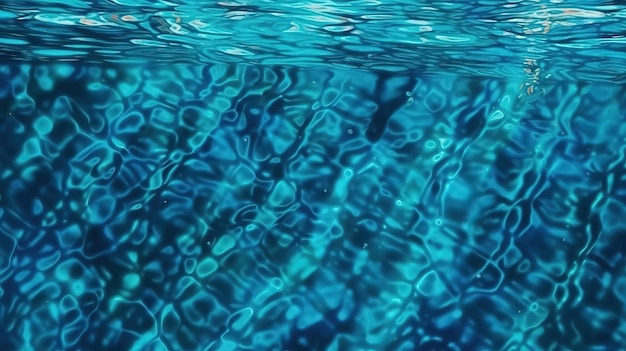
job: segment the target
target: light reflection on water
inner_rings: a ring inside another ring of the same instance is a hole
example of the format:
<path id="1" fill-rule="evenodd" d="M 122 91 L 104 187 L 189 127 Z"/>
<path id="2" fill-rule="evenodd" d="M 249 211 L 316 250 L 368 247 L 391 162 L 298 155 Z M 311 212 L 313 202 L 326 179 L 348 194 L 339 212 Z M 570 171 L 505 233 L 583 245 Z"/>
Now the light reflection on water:
<path id="1" fill-rule="evenodd" d="M 122 61 L 130 62 L 242 63 L 307 67 L 337 67 L 392 71 L 418 71 L 422 73 L 446 73 L 488 77 L 527 78 L 523 91 L 533 93 L 539 80 L 622 81 L 626 79 L 622 67 L 626 43 L 622 22 L 626 14 L 626 6 L 610 4 L 591 6 L 584 2 L 546 1 L 482 1 L 470 3 L 394 1 L 326 1 L 277 3 L 273 1 L 239 1 L 208 3 L 185 1 L 116 1 L 97 2 L 88 7 L 81 1 L 69 1 L 62 5 L 57 2 L 26 1 L 4 6 L 0 14 L 6 30 L 0 37 L 0 52 L 6 60 Z"/>

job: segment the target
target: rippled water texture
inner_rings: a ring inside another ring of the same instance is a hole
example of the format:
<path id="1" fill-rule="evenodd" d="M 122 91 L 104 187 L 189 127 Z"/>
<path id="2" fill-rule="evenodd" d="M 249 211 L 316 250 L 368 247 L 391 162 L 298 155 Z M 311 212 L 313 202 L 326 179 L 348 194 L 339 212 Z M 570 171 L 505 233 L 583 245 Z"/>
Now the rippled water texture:
<path id="1" fill-rule="evenodd" d="M 618 85 L 560 83 L 547 87 L 540 100 L 519 92 L 518 82 L 283 68 L 266 68 L 237 65 L 99 66 L 59 65 L 0 65 L 0 350 L 75 350 L 338 350 L 622 350 L 626 342 L 625 300 L 626 166 L 624 159 L 626 88 Z"/>
<path id="2" fill-rule="evenodd" d="M 306 67 L 335 66 L 392 71 L 442 72 L 489 77 L 526 77 L 536 80 L 573 80 L 626 82 L 626 24 L 626 4 L 616 1 L 517 0 L 499 1 L 493 0 L 471 1 L 359 0 L 283 1 L 263 0 L 207 1 L 183 0 L 105 0 L 77 1 L 31 0 L 7 1 L 0 7 L 0 56 L 3 61 L 76 60 L 88 62 L 152 61 L 198 63 L 241 63 Z"/>

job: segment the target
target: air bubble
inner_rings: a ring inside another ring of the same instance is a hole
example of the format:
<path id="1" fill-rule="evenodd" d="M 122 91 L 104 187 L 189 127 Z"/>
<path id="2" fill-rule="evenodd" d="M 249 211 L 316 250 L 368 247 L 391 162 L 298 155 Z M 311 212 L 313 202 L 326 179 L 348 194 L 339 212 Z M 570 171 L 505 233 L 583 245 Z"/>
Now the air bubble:
<path id="1" fill-rule="evenodd" d="M 282 280 L 278 278 L 274 278 L 271 282 L 272 287 L 273 287 L 278 290 L 282 289 L 283 285 L 283 284 Z"/>

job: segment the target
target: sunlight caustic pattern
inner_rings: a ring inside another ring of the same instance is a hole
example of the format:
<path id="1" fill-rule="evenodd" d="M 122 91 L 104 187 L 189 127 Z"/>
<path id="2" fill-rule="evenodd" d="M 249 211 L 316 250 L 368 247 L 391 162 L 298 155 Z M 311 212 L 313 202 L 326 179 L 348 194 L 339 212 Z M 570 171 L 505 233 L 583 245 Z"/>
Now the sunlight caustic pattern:
<path id="1" fill-rule="evenodd" d="M 213 65 L 135 66 L 57 64 L 0 66 L 0 164 L 0 320 L 0 348 L 4 350 L 485 350 L 590 350 L 600 344 L 614 351 L 626 343 L 624 251 L 626 176 L 624 157 L 626 90 L 623 86 L 573 84 L 547 85 L 543 100 L 517 99 L 518 82 L 312 70 Z"/>

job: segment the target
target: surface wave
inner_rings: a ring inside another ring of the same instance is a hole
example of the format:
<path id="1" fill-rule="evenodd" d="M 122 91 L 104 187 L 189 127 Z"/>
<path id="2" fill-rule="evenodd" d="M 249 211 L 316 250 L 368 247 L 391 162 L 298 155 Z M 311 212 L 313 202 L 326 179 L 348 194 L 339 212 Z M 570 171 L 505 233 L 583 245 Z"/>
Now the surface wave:
<path id="1" fill-rule="evenodd" d="M 0 13 L 4 31 L 0 36 L 0 54 L 5 61 L 153 62 L 204 63 L 240 63 L 323 68 L 342 67 L 395 72 L 418 71 L 422 73 L 449 73 L 490 77 L 535 75 L 540 79 L 625 82 L 626 74 L 622 64 L 626 56 L 626 38 L 624 31 L 625 5 L 612 3 L 590 6 L 584 2 L 538 1 L 520 1 L 512 2 L 488 1 L 451 3 L 439 1 L 421 2 L 396 0 L 388 3 L 374 0 L 350 1 L 328 0 L 312 2 L 298 1 L 280 4 L 273 1 L 224 1 L 213 3 L 186 1 L 114 1 L 92 1 L 88 7 L 83 1 L 22 1 L 4 6 Z"/>

